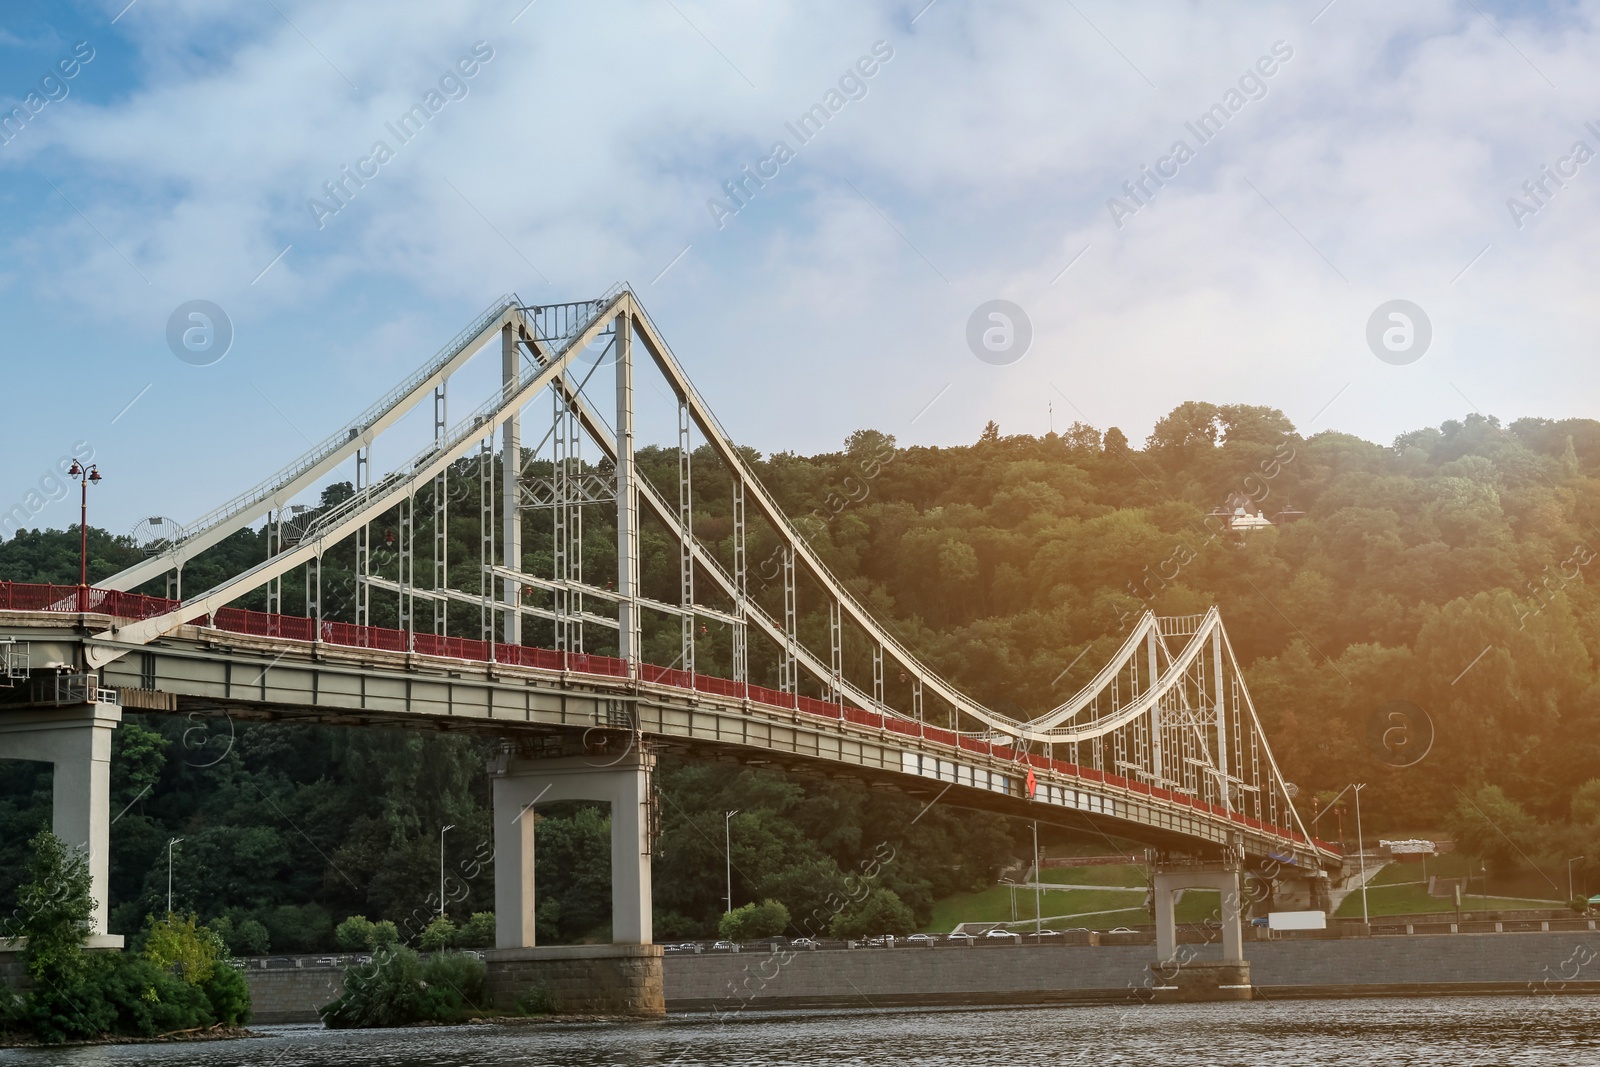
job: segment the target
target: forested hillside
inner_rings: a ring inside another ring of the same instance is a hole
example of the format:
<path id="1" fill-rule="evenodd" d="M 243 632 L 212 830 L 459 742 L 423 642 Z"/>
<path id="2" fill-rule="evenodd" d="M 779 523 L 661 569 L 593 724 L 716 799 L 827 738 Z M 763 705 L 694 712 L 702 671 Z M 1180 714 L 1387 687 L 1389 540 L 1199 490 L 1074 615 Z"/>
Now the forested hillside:
<path id="1" fill-rule="evenodd" d="M 897 448 L 887 436 L 862 430 L 837 454 L 751 456 L 768 486 L 837 573 L 929 663 L 979 699 L 1018 715 L 1057 705 L 1098 668 L 1143 610 L 1188 615 L 1218 604 L 1282 769 L 1299 787 L 1308 818 L 1314 798 L 1361 781 L 1367 833 L 1443 829 L 1498 868 L 1533 863 L 1559 875 L 1565 857 L 1583 854 L 1600 871 L 1600 782 L 1600 686 L 1600 605 L 1588 580 L 1600 537 L 1600 422 L 1523 419 L 1506 426 L 1481 415 L 1406 434 L 1387 448 L 1332 431 L 1305 438 L 1275 409 L 1187 403 L 1160 421 L 1142 447 L 1082 425 L 1048 437 L 1004 436 L 993 425 L 973 446 Z M 274 946 L 317 942 L 317 930 L 353 911 L 397 919 L 420 904 L 437 878 L 438 826 L 452 821 L 452 864 L 488 837 L 482 764 L 492 742 L 458 737 L 284 726 L 238 726 L 144 718 L 168 743 L 121 730 L 118 805 L 132 803 L 114 830 L 115 890 L 127 925 L 165 891 L 165 840 L 181 835 L 175 879 L 195 900 L 221 898 L 271 929 Z M 655 880 L 663 936 L 706 930 L 722 908 L 722 811 L 734 808 L 735 902 L 774 895 L 800 915 L 871 850 L 896 801 L 846 785 L 807 788 L 772 774 L 691 763 L 663 770 L 665 837 Z M 985 881 L 1015 848 L 1000 820 L 936 811 L 918 823 L 885 883 L 923 917 L 936 896 Z M 0 579 L 75 581 L 77 533 L 24 532 L 0 546 Z M 478 473 L 466 460 L 452 478 L 451 585 L 476 590 Z M 1412 766 L 1394 767 L 1373 727 L 1376 709 L 1394 699 L 1415 702 L 1434 723 L 1432 750 Z M 695 464 L 695 529 L 732 566 L 731 485 L 703 448 Z M 581 880 L 606 875 L 576 858 L 539 918 L 557 936 L 581 937 L 605 922 Z M 263 556 L 263 536 L 247 530 L 187 568 L 184 589 L 193 593 Z M 541 847 L 592 857 L 604 823 L 574 811 L 541 822 Z M 644 528 L 645 591 L 674 600 L 678 555 L 662 529 Z M 583 564 L 590 577 L 615 574 L 614 529 L 601 506 L 585 514 Z M 751 524 L 751 581 L 770 610 L 782 602 L 771 533 Z M 38 807 L 29 777 L 8 771 L 0 819 L 11 842 Z M 91 570 L 103 576 L 136 557 L 132 542 L 93 531 Z M 334 553 L 325 566 L 328 614 L 348 618 L 350 560 Z M 700 671 L 730 674 L 728 632 L 709 625 L 695 646 Z M 1212 514 L 1233 496 L 1253 503 L 1272 524 L 1240 533 Z M 643 449 L 640 466 L 658 487 L 676 486 L 676 451 Z M 801 585 L 801 630 L 826 647 L 827 618 L 821 600 Z M 670 665 L 681 652 L 675 626 L 646 632 L 647 659 Z M 539 513 L 528 513 L 526 570 L 549 571 Z M 854 678 L 871 678 L 866 642 L 851 638 L 846 667 Z M 460 913 L 489 906 L 488 876 L 478 877 Z M 772 684 L 775 657 L 755 651 L 753 679 Z M 452 631 L 476 635 L 476 611 L 451 618 Z M 393 600 L 378 598 L 374 622 L 393 625 Z M 285 611 L 302 611 L 302 593 L 288 580 Z M 376 523 L 379 564 L 387 530 Z M 891 674 L 890 702 L 905 702 Z"/>

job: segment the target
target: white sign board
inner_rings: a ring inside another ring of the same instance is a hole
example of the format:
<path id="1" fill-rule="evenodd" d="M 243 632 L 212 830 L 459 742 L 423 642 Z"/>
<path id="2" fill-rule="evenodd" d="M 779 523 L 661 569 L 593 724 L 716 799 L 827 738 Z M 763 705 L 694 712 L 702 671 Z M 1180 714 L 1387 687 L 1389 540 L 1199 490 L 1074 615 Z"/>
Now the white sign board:
<path id="1" fill-rule="evenodd" d="M 1273 912 L 1268 915 L 1268 925 L 1270 930 L 1319 930 L 1326 929 L 1326 914 L 1318 909 L 1311 911 L 1295 911 Z"/>

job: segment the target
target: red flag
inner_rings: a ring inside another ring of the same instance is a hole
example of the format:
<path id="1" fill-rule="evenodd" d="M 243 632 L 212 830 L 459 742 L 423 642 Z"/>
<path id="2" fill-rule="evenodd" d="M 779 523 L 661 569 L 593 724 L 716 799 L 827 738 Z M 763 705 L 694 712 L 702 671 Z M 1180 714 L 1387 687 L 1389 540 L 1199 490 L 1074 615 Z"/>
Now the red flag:
<path id="1" fill-rule="evenodd" d="M 1028 798 L 1034 799 L 1037 789 L 1037 781 L 1033 770 L 1030 768 L 1027 774 L 1026 783 Z"/>

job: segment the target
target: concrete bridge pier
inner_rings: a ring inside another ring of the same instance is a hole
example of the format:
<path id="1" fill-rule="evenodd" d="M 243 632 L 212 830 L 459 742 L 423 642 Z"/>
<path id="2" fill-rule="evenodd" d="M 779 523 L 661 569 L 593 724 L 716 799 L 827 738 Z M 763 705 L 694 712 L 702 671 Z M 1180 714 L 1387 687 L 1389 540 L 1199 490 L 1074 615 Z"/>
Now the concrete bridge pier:
<path id="1" fill-rule="evenodd" d="M 51 829 L 70 846 L 86 850 L 95 907 L 88 944 L 92 948 L 121 948 L 123 937 L 107 934 L 109 907 L 110 764 L 113 732 L 121 723 L 122 711 L 115 703 L 98 703 L 54 708 L 33 708 L 0 713 L 0 758 L 47 762 L 53 765 Z"/>
<path id="2" fill-rule="evenodd" d="M 661 947 L 652 943 L 650 779 L 655 757 L 632 748 L 622 756 L 582 756 L 524 760 L 503 755 L 491 763 L 495 852 L 496 948 L 487 953 L 490 993 L 497 1006 L 508 1007 L 539 988 L 553 995 L 558 1010 L 565 1013 L 659 1016 L 665 1014 Z M 559 801 L 591 801 L 611 804 L 612 940 L 611 945 L 539 946 L 535 945 L 534 806 Z"/>
<path id="3" fill-rule="evenodd" d="M 1157 962 L 1151 965 L 1153 998 L 1158 1001 L 1181 1002 L 1251 999 L 1250 966 L 1243 956 L 1243 899 L 1241 873 L 1236 863 L 1156 865 L 1154 872 L 1154 898 Z M 1178 945 L 1175 910 L 1177 891 L 1192 888 L 1218 889 L 1221 901 L 1222 960 L 1200 960 L 1198 945 Z"/>

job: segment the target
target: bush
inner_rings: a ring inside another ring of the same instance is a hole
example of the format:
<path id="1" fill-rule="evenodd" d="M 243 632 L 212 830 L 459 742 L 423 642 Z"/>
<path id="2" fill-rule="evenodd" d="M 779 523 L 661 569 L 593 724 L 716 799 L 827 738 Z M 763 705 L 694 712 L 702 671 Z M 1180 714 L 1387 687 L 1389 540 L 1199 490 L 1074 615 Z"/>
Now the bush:
<path id="1" fill-rule="evenodd" d="M 418 953 L 404 946 L 380 950 L 371 963 L 349 969 L 345 976 L 345 994 L 320 1010 L 324 1023 L 331 1028 L 390 1027 L 422 1022 L 458 1022 L 478 1012 L 487 999 L 486 967 L 478 959 L 455 953 L 441 953 L 424 964 Z"/>
<path id="2" fill-rule="evenodd" d="M 751 903 L 724 914 L 719 924 L 719 931 L 722 937 L 734 941 L 746 941 L 779 936 L 789 925 L 790 917 L 786 906 L 775 900 L 767 899 L 758 904 Z"/>
<path id="3" fill-rule="evenodd" d="M 419 943 L 422 950 L 430 952 L 446 949 L 454 944 L 457 933 L 454 923 L 446 916 L 441 915 L 432 920 L 421 933 Z"/>
<path id="4" fill-rule="evenodd" d="M 231 966 L 219 966 L 201 987 L 211 1005 L 212 1013 L 217 1022 L 232 1026 L 243 1025 L 249 1021 L 252 1011 L 252 1002 L 248 985 L 243 974 Z"/>
<path id="5" fill-rule="evenodd" d="M 462 925 L 456 937 L 456 944 L 461 947 L 474 948 L 493 947 L 496 934 L 495 914 L 491 912 L 478 912 L 471 915 L 467 922 Z"/>
<path id="6" fill-rule="evenodd" d="M 173 972 L 189 985 L 201 985 L 210 980 L 220 959 L 226 955 L 226 946 L 214 932 L 198 924 L 196 915 L 191 914 L 181 920 L 170 914 L 160 921 L 147 917 L 148 931 L 143 952 L 144 957 L 163 969 Z"/>
<path id="7" fill-rule="evenodd" d="M 434 954 L 424 965 L 423 978 L 435 1000 L 432 1006 L 433 1017 L 439 1021 L 460 1021 L 475 1015 L 482 1015 L 488 1002 L 487 973 L 485 964 L 475 957 L 456 952 Z"/>
<path id="8" fill-rule="evenodd" d="M 364 916 L 352 915 L 339 924 L 335 931 L 335 938 L 340 949 L 350 952 L 371 951 L 377 947 L 375 925 Z"/>
<path id="9" fill-rule="evenodd" d="M 400 940 L 398 929 L 395 923 L 389 920 L 382 920 L 374 924 L 374 949 L 398 946 Z"/>
<path id="10" fill-rule="evenodd" d="M 203 989 L 184 981 L 147 958 L 121 955 L 103 958 L 109 965 L 95 968 L 101 972 L 98 993 L 116 1015 L 109 1029 L 120 1035 L 149 1037 L 173 1031 L 209 1026 L 216 1022 L 209 999 Z"/>

